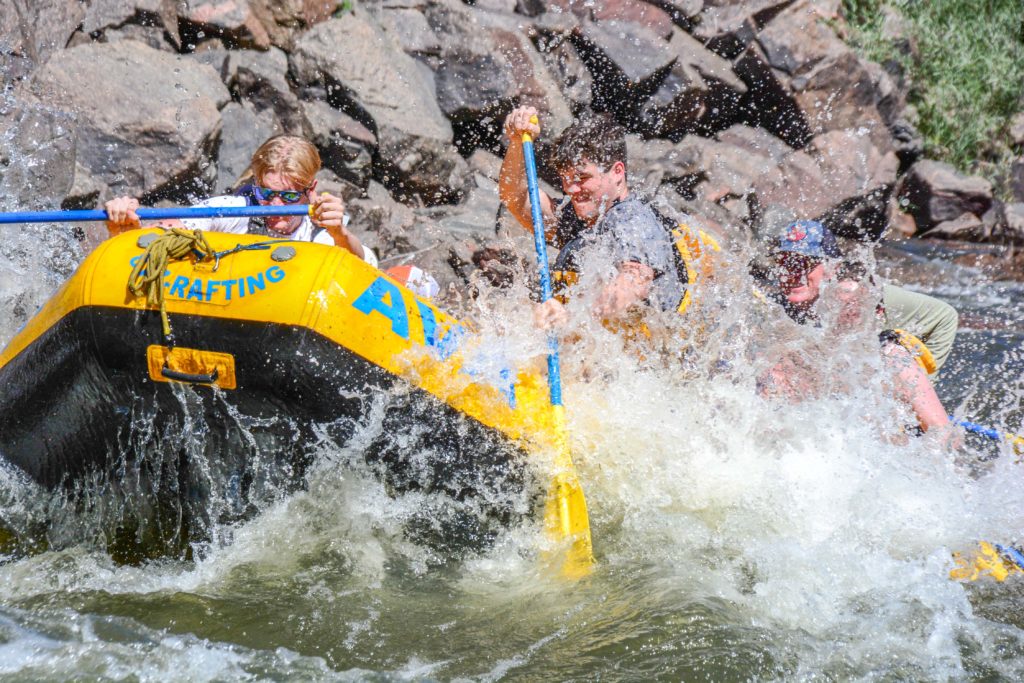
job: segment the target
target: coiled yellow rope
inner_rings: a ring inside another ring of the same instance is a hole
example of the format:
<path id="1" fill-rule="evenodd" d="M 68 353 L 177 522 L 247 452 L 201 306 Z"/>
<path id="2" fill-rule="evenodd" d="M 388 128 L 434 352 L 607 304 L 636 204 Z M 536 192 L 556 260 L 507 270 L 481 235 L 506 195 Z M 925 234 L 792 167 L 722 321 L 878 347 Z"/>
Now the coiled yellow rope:
<path id="1" fill-rule="evenodd" d="M 130 292 L 137 296 L 145 296 L 148 305 L 159 308 L 165 338 L 169 337 L 171 332 L 164 299 L 163 276 L 169 262 L 183 259 L 193 253 L 197 254 L 197 260 L 203 260 L 214 255 L 214 251 L 206 241 L 201 230 L 189 230 L 181 228 L 171 228 L 150 243 L 130 274 L 127 286 Z"/>

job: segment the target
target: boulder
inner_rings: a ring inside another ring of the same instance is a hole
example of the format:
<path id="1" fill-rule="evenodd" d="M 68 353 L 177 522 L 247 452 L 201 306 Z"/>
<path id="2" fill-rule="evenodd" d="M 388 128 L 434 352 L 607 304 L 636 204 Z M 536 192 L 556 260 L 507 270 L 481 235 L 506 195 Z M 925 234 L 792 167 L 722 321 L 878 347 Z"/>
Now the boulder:
<path id="1" fill-rule="evenodd" d="M 627 179 L 630 189 L 644 196 L 653 195 L 662 184 L 686 176 L 690 176 L 701 172 L 693 162 L 681 169 L 675 165 L 680 154 L 673 143 L 667 140 L 654 139 L 646 141 L 636 135 L 627 135 Z"/>
<path id="2" fill-rule="evenodd" d="M 812 156 L 803 151 L 794 151 L 786 156 L 778 166 L 767 166 L 763 174 L 755 180 L 754 189 L 760 206 L 774 205 L 789 210 L 799 218 L 816 219 L 822 217 L 834 206 L 822 171 Z"/>
<path id="3" fill-rule="evenodd" d="M 1011 119 L 1008 132 L 1011 144 L 1016 147 L 1024 147 L 1024 112 L 1019 112 Z"/>
<path id="4" fill-rule="evenodd" d="M 292 90 L 287 78 L 288 58 L 284 52 L 276 48 L 271 48 L 266 51 L 243 50 L 229 51 L 229 62 L 226 67 L 227 73 L 235 75 L 230 89 L 237 99 L 247 101 L 255 106 L 258 111 L 272 110 L 283 127 L 283 132 L 305 136 L 308 132 L 307 125 L 303 117 L 303 108 L 298 98 Z"/>
<path id="5" fill-rule="evenodd" d="M 901 201 L 905 201 L 909 211 L 914 217 L 918 228 L 923 231 L 929 230 L 940 223 L 957 219 L 967 213 L 982 216 L 991 206 L 993 197 L 991 184 L 983 178 L 961 174 L 949 164 L 930 160 L 923 160 L 914 164 L 903 178 L 899 194 Z"/>
<path id="6" fill-rule="evenodd" d="M 428 204 L 449 203 L 457 199 L 467 179 L 468 168 L 452 143 L 452 128 L 435 101 L 430 71 L 421 68 L 392 39 L 360 13 L 353 12 L 317 25 L 299 40 L 292 55 L 292 74 L 299 84 L 325 87 L 331 104 L 366 126 L 378 139 L 378 158 L 374 163 L 375 177 L 399 195 L 417 197 Z M 351 55 L 360 55 L 361 59 L 351 59 Z"/>
<path id="7" fill-rule="evenodd" d="M 673 34 L 675 28 L 672 17 L 663 9 L 654 4 L 639 0 L 603 0 L 603 2 L 595 3 L 592 18 L 596 21 L 624 21 L 639 25 L 644 27 L 666 40 L 670 39 Z"/>
<path id="8" fill-rule="evenodd" d="M 25 96 L 15 105 L 0 111 L 0 195 L 9 198 L 16 197 L 20 208 L 26 210 L 52 209 L 60 204 L 69 193 L 73 185 L 75 157 L 74 117 L 64 111 L 49 106 Z"/>
<path id="9" fill-rule="evenodd" d="M 822 172 L 822 178 L 833 206 L 824 217 L 826 223 L 838 236 L 878 239 L 885 230 L 888 223 L 888 201 L 897 176 L 900 161 L 893 152 L 882 154 L 872 143 L 870 137 L 856 131 L 832 131 L 815 137 L 806 149 L 815 159 Z"/>
<path id="10" fill-rule="evenodd" d="M 708 49 L 727 59 L 734 59 L 744 51 L 760 30 L 780 12 L 792 5 L 794 0 L 753 0 L 748 2 L 736 3 L 706 2 L 697 24 L 692 28 L 693 36 L 704 43 Z"/>
<path id="11" fill-rule="evenodd" d="M 331 18 L 345 4 L 344 0 L 248 0 L 251 11 L 260 22 L 268 34 L 271 44 L 288 52 L 293 48 L 296 39 L 308 29 Z"/>
<path id="12" fill-rule="evenodd" d="M 882 5 L 879 9 L 882 19 L 880 30 L 882 37 L 900 53 L 915 60 L 919 59 L 920 54 L 916 39 L 913 34 L 912 28 L 906 18 L 895 8 L 889 5 Z"/>
<path id="13" fill-rule="evenodd" d="M 352 217 L 352 224 L 363 242 L 375 251 L 381 261 L 381 266 L 385 268 L 390 260 L 395 262 L 404 255 L 417 253 L 421 249 L 431 247 L 430 242 L 421 238 L 416 229 L 418 218 L 411 208 L 394 200 L 385 187 L 371 180 L 364 197 L 352 200 L 347 203 L 347 209 Z"/>
<path id="14" fill-rule="evenodd" d="M 449 283 L 472 284 L 472 275 L 482 267 L 493 265 L 484 263 L 491 254 L 482 251 L 496 242 L 496 224 L 500 203 L 497 191 L 497 184 L 481 175 L 475 175 L 464 201 L 455 206 L 422 209 L 417 212 L 420 220 L 421 235 L 429 239 L 430 244 L 415 256 L 416 265 L 431 273 L 445 289 Z M 501 281 L 497 274 L 480 274 L 489 281 Z"/>
<path id="15" fill-rule="evenodd" d="M 336 196 L 342 198 L 347 205 L 353 201 L 364 198 L 365 194 L 365 188 L 360 187 L 341 178 L 329 169 L 323 168 L 316 174 L 317 187 L 316 190 L 319 193 L 326 192 Z M 357 233 L 361 234 L 362 230 L 361 226 L 353 226 Z"/>
<path id="16" fill-rule="evenodd" d="M 517 104 L 536 107 L 549 130 L 559 131 L 571 124 L 573 116 L 569 103 L 563 95 L 559 82 L 552 74 L 526 34 L 500 27 L 491 28 L 491 36 L 497 48 L 509 65 L 510 73 L 515 87 Z M 501 120 L 496 122 L 497 134 L 501 135 Z"/>
<path id="17" fill-rule="evenodd" d="M 764 129 L 752 127 L 742 124 L 735 124 L 727 129 L 717 133 L 716 138 L 721 142 L 744 149 L 755 155 L 768 158 L 777 163 L 781 162 L 783 158 L 793 151 L 787 144 Z"/>
<path id="18" fill-rule="evenodd" d="M 503 159 L 487 151 L 478 149 L 474 151 L 467 161 L 473 173 L 477 174 L 489 179 L 494 182 L 498 182 L 501 167 Z"/>
<path id="19" fill-rule="evenodd" d="M 221 112 L 223 130 L 217 155 L 217 180 L 214 192 L 221 194 L 226 192 L 235 185 L 240 177 L 248 168 L 253 154 L 260 145 L 270 137 L 283 132 L 281 125 L 273 111 L 265 109 L 259 112 L 251 103 L 245 102 L 240 103 L 230 102 Z"/>
<path id="20" fill-rule="evenodd" d="M 420 210 L 421 215 L 428 215 L 437 227 L 444 231 L 446 237 L 469 243 L 475 247 L 484 244 L 495 237 L 495 220 L 500 202 L 497 183 L 481 175 L 475 175 L 469 186 L 469 190 L 464 201 L 455 206 Z"/>
<path id="21" fill-rule="evenodd" d="M 922 157 L 924 150 L 924 141 L 922 136 L 915 126 L 904 115 L 898 118 L 890 124 L 890 132 L 892 136 L 893 149 L 900 161 L 900 168 L 902 173 Z M 909 113 L 909 106 L 904 114 Z"/>
<path id="22" fill-rule="evenodd" d="M 57 53 L 35 76 L 30 88 L 42 99 L 61 102 L 79 117 L 74 130 L 78 164 L 97 180 L 110 188 L 111 194 L 141 196 L 148 202 L 163 198 L 186 201 L 192 193 L 206 194 L 214 182 L 215 167 L 211 162 L 221 132 L 220 110 L 231 98 L 213 68 L 130 40 L 113 43 L 83 45 Z"/>
<path id="23" fill-rule="evenodd" d="M 132 0 L 126 3 L 122 0 L 93 0 L 88 6 L 81 24 L 81 31 L 87 35 L 105 42 L 128 39 L 138 40 L 158 49 L 175 49 L 181 45 L 178 22 L 176 0 Z"/>
<path id="24" fill-rule="evenodd" d="M 730 63 L 706 49 L 694 38 L 677 28 L 667 47 L 677 58 L 667 76 L 653 96 L 642 105 L 640 113 L 644 132 L 651 136 L 680 140 L 687 133 L 696 132 L 707 135 L 726 127 L 735 120 L 742 96 L 747 90 L 746 85 L 733 73 Z"/>
<path id="25" fill-rule="evenodd" d="M 1024 246 L 1024 203 L 1011 203 L 1004 206 L 1005 226 L 1005 232 L 998 235 L 994 236 L 999 242 L 1012 244 L 1016 246 Z"/>
<path id="26" fill-rule="evenodd" d="M 264 50 L 270 47 L 271 41 L 269 33 L 261 20 L 250 6 L 248 0 L 183 0 L 179 4 L 180 30 L 183 47 L 187 50 L 193 50 L 203 39 L 213 36 L 219 37 L 228 48 L 250 48 Z"/>
<path id="27" fill-rule="evenodd" d="M 885 236 L 897 239 L 912 237 L 917 231 L 917 227 L 913 217 L 902 210 L 898 201 L 894 195 L 891 195 L 888 206 L 888 229 Z"/>
<path id="28" fill-rule="evenodd" d="M 519 87 L 512 69 L 512 61 L 529 69 L 530 63 L 514 33 L 485 25 L 478 15 L 462 7 L 448 7 L 441 5 L 428 12 L 428 22 L 443 45 L 435 70 L 436 99 L 441 111 L 452 121 L 455 142 L 462 154 L 467 157 L 475 148 L 499 149 L 501 145 L 501 123 L 518 101 Z"/>
<path id="29" fill-rule="evenodd" d="M 848 52 L 836 58 L 822 61 L 807 72 L 793 78 L 791 82 L 794 97 L 813 133 L 817 134 L 831 130 L 854 129 L 864 129 L 868 131 L 874 145 L 884 153 L 893 149 L 891 135 L 885 121 L 877 108 L 878 96 L 870 74 L 864 66 L 864 62 L 853 52 Z"/>
<path id="30" fill-rule="evenodd" d="M 705 4 L 704 0 L 646 0 L 647 3 L 663 10 L 676 25 L 688 31 L 692 31 L 695 27 L 697 18 L 701 14 Z"/>
<path id="31" fill-rule="evenodd" d="M 922 237 L 967 241 L 984 241 L 988 235 L 985 234 L 983 220 L 973 213 L 965 212 L 956 218 L 939 223 L 923 234 Z"/>
<path id="32" fill-rule="evenodd" d="M 42 65 L 54 53 L 64 48 L 70 38 L 85 17 L 87 6 L 80 2 L 69 2 L 65 0 L 10 0 L 0 12 L 0 38 L 3 42 L 1 53 L 28 60 L 21 63 L 26 75 L 35 67 Z"/>
<path id="33" fill-rule="evenodd" d="M 546 0 L 516 0 L 515 13 L 529 17 L 536 17 L 541 15 L 546 12 L 547 4 Z"/>
<path id="34" fill-rule="evenodd" d="M 511 14 L 515 12 L 517 0 L 473 0 L 472 6 L 477 9 L 489 12 Z"/>
<path id="35" fill-rule="evenodd" d="M 757 35 L 757 41 L 763 50 L 768 63 L 772 67 L 790 76 L 796 76 L 807 72 L 819 63 L 840 57 L 851 51 L 817 15 L 800 6 L 795 6 L 781 13 Z"/>
<path id="36" fill-rule="evenodd" d="M 442 46 L 441 38 L 436 34 L 423 13 L 417 9 L 401 8 L 381 9 L 379 21 L 382 29 L 410 55 L 440 55 Z"/>
<path id="37" fill-rule="evenodd" d="M 903 115 L 907 105 L 906 98 L 906 88 L 901 77 L 897 78 L 884 67 L 878 63 L 867 60 L 861 60 L 862 65 L 870 76 L 876 95 L 876 107 L 883 120 L 890 129 Z"/>
<path id="38" fill-rule="evenodd" d="M 1024 156 L 1013 161 L 1010 167 L 1009 188 L 1012 198 L 1018 202 L 1024 202 Z"/>
<path id="39" fill-rule="evenodd" d="M 743 81 L 747 87 L 747 92 L 739 105 L 747 122 L 765 129 L 794 148 L 802 148 L 812 137 L 810 124 L 790 90 L 788 78 L 771 67 L 760 45 L 753 41 L 733 65 L 733 70 Z"/>
<path id="40" fill-rule="evenodd" d="M 884 99 L 877 86 L 885 73 L 879 74 L 880 69 L 869 69 L 857 55 L 839 39 L 818 12 L 802 3 L 798 3 L 777 17 L 756 37 L 768 66 L 775 70 L 777 78 L 784 84 L 787 77 L 795 103 L 813 134 L 834 130 L 865 127 L 871 131 L 874 145 L 887 153 L 893 146 L 886 123 L 877 106 Z M 892 116 L 903 108 L 890 81 L 885 81 L 889 99 L 886 104 Z"/>
<path id="41" fill-rule="evenodd" d="M 572 33 L 573 43 L 592 76 L 594 85 L 592 105 L 595 110 L 613 112 L 633 129 L 634 111 L 661 87 L 677 58 L 665 42 L 647 28 L 630 22 L 609 21 L 584 24 Z"/>
<path id="42" fill-rule="evenodd" d="M 593 79 L 567 34 L 557 33 L 550 35 L 538 33 L 535 39 L 538 51 L 564 98 L 570 103 L 573 110 L 579 111 L 590 107 L 592 101 Z"/>
<path id="43" fill-rule="evenodd" d="M 188 54 L 188 57 L 202 64 L 209 65 L 218 73 L 225 86 L 231 91 L 236 88 L 238 60 L 236 51 L 230 51 L 223 48 L 209 49 Z"/>
<path id="44" fill-rule="evenodd" d="M 74 171 L 74 176 L 71 188 L 61 203 L 61 209 L 92 209 L 96 208 L 101 197 L 110 196 L 109 188 L 100 181 L 93 177 L 89 171 L 76 161 Z M 99 241 L 107 238 L 106 230 L 104 226 Z"/>
<path id="45" fill-rule="evenodd" d="M 753 192 L 757 180 L 770 170 L 777 168 L 777 164 L 769 158 L 752 154 L 748 150 L 715 140 L 691 136 L 678 145 L 679 157 L 687 163 L 695 163 L 699 177 L 694 187 L 696 196 L 708 201 L 719 202 L 728 198 L 745 198 Z"/>
<path id="46" fill-rule="evenodd" d="M 342 179 L 360 187 L 366 187 L 372 175 L 372 159 L 377 143 L 372 132 L 353 118 L 322 101 L 303 102 L 304 113 L 310 129 L 310 137 L 320 153 L 323 166 L 331 170 Z"/>

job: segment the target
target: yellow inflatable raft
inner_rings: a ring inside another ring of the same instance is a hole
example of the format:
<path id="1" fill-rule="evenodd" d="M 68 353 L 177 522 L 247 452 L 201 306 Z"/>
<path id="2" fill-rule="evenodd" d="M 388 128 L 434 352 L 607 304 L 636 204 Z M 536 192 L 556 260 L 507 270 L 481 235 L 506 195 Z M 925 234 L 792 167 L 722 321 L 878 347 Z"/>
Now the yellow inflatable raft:
<path id="1" fill-rule="evenodd" d="M 219 258 L 170 261 L 160 283 L 172 334 L 166 338 L 154 302 L 127 290 L 128 277 L 160 229 L 127 232 L 100 245 L 0 355 L 0 456 L 47 490 L 88 490 L 94 507 L 97 495 L 117 501 L 123 511 L 117 523 L 137 536 L 181 547 L 216 522 L 244 517 L 255 506 L 302 482 L 307 466 L 322 452 L 357 451 L 395 492 L 421 491 L 486 512 L 483 517 L 504 524 L 535 511 L 545 489 L 526 460 L 556 441 L 544 378 L 484 358 L 463 325 L 345 250 L 320 245 L 214 233 L 203 235 Z M 433 514 L 426 524 L 437 536 L 484 540 L 494 530 L 475 516 Z"/>

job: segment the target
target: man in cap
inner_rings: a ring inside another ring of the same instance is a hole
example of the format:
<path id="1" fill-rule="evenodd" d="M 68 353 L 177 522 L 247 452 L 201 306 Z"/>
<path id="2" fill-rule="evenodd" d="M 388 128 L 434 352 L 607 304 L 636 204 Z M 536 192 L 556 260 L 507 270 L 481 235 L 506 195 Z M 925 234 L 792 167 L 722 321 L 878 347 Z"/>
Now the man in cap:
<path id="1" fill-rule="evenodd" d="M 816 307 L 826 281 L 835 280 L 840 297 L 849 301 L 854 293 L 866 293 L 864 268 L 856 263 L 841 263 L 842 253 L 832 232 L 817 221 L 803 220 L 791 223 L 783 231 L 774 250 L 774 260 L 785 307 L 790 316 L 799 322 L 817 319 Z M 904 331 L 920 340 L 927 348 L 934 360 L 934 369 L 928 372 L 934 379 L 951 352 L 958 324 L 958 314 L 952 306 L 932 297 L 886 283 L 881 286 L 881 299 L 876 310 L 881 316 L 883 329 Z"/>
<path id="2" fill-rule="evenodd" d="M 818 307 L 826 284 L 830 282 L 839 307 L 835 331 L 850 329 L 861 323 L 864 309 L 874 310 L 883 330 L 879 337 L 883 354 L 897 369 L 897 395 L 911 405 L 923 430 L 948 424 L 948 416 L 933 388 L 929 375 L 934 377 L 948 356 L 955 336 L 958 319 L 955 309 L 937 299 L 887 284 L 883 285 L 881 300 L 869 300 L 874 289 L 866 284 L 870 279 L 859 264 L 841 264 L 842 253 L 833 234 L 820 221 L 802 220 L 789 223 L 779 236 L 773 255 L 784 307 L 789 315 L 799 323 L 819 323 Z"/>

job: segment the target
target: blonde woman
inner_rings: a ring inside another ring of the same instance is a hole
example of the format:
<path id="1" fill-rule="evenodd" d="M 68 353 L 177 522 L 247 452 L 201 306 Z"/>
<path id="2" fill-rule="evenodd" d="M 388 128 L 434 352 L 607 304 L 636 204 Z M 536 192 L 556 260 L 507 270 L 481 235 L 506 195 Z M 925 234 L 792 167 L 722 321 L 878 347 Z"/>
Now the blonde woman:
<path id="1" fill-rule="evenodd" d="M 340 246 L 376 266 L 377 258 L 346 226 L 347 219 L 343 200 L 328 193 L 316 194 L 316 175 L 321 167 L 321 159 L 314 145 L 299 136 L 279 135 L 266 140 L 254 153 L 249 168 L 242 177 L 234 194 L 209 198 L 195 205 L 199 207 L 240 207 L 250 205 L 312 204 L 312 216 L 275 216 L 258 219 L 225 217 L 206 219 L 166 220 L 159 223 L 162 227 L 182 227 L 217 232 L 258 234 L 273 237 Z M 141 227 L 140 219 L 134 210 L 139 208 L 139 201 L 132 197 L 118 197 L 105 203 L 104 207 L 108 214 L 107 227 L 111 235 Z"/>

